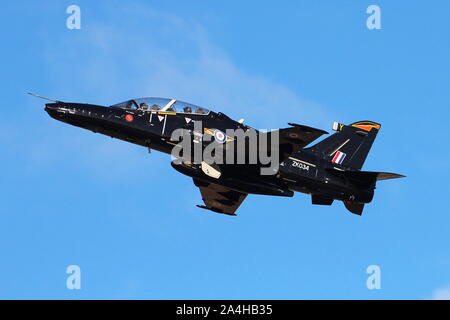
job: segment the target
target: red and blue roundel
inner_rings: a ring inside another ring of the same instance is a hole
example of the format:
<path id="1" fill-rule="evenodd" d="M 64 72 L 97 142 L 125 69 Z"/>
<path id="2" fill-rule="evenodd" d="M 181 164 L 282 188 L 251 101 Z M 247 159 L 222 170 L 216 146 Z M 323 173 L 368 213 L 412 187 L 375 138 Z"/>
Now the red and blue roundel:
<path id="1" fill-rule="evenodd" d="M 223 143 L 225 142 L 227 138 L 226 134 L 225 134 L 221 131 L 219 130 L 215 130 L 214 135 L 215 140 L 219 143 Z"/>
<path id="2" fill-rule="evenodd" d="M 132 122 L 134 119 L 133 115 L 129 114 L 128 113 L 125 117 L 125 120 L 128 122 Z"/>

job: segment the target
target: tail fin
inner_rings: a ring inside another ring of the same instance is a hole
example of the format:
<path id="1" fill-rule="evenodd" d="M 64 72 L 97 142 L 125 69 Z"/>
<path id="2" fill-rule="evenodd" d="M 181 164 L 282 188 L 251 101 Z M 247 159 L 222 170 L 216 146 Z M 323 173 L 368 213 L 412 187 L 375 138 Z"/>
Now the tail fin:
<path id="1" fill-rule="evenodd" d="M 361 169 L 379 130 L 380 130 L 381 126 L 380 124 L 370 121 L 359 121 L 349 125 L 345 125 L 335 122 L 333 125 L 333 130 L 337 131 L 336 133 L 323 140 L 310 148 L 311 151 L 334 163 L 349 167 L 356 169 Z"/>

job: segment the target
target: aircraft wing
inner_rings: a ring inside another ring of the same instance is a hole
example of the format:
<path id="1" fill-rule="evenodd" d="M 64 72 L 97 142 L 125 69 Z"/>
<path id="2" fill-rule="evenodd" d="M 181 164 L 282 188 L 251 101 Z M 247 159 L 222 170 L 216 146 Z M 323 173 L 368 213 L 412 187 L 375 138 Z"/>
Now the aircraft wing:
<path id="1" fill-rule="evenodd" d="M 235 191 L 220 185 L 212 183 L 208 183 L 198 180 L 194 178 L 193 180 L 195 185 L 199 188 L 204 202 L 206 206 L 196 205 L 201 208 L 210 210 L 219 213 L 230 215 L 235 215 L 235 212 L 244 200 L 248 194 Z"/>
<path id="2" fill-rule="evenodd" d="M 284 160 L 292 154 L 298 151 L 318 138 L 324 134 L 329 134 L 326 131 L 306 126 L 293 123 L 287 123 L 293 127 L 278 129 L 279 134 L 280 144 L 280 161 Z M 274 131 L 267 133 L 270 135 Z"/>

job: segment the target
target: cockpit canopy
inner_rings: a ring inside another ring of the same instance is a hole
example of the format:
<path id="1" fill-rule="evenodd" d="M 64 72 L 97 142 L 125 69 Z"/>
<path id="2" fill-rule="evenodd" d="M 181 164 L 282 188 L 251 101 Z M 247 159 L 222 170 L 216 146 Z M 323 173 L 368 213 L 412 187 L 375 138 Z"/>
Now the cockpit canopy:
<path id="1" fill-rule="evenodd" d="M 177 100 L 173 99 L 161 98 L 150 97 L 146 98 L 141 98 L 128 100 L 111 106 L 112 107 L 126 109 L 130 109 L 148 111 L 162 111 L 182 113 L 199 114 L 205 115 L 209 113 L 209 110 L 192 104 Z"/>

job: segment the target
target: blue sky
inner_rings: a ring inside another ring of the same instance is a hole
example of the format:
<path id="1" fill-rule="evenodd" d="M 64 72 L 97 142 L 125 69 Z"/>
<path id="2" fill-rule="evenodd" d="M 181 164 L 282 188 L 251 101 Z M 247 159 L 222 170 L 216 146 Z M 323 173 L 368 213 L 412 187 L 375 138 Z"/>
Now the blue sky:
<path id="1" fill-rule="evenodd" d="M 448 141 L 449 97 L 449 1 L 398 1 L 288 1 L 281 3 L 266 1 L 66 1 L 17 1 L 3 4 L 0 21 L 2 44 L 2 115 L 0 119 L 1 174 L 0 241 L 0 298 L 53 299 L 409 299 L 450 298 L 450 213 L 447 205 L 450 171 Z M 329 130 L 333 120 L 345 123 L 367 119 L 382 123 L 382 129 L 365 164 L 365 170 L 399 172 L 408 178 L 379 183 L 374 200 L 360 217 L 349 214 L 339 202 L 330 207 L 312 206 L 308 196 L 299 193 L 291 199 L 250 195 L 240 208 L 238 218 L 207 213 L 195 207 L 202 199 L 190 179 L 172 170 L 169 156 L 115 140 L 54 121 L 43 110 L 43 101 L 26 95 L 29 91 L 64 100 L 109 105 L 132 97 L 149 96 L 174 97 L 223 112 L 256 128 L 279 128 L 292 121 Z M 82 269 L 81 291 L 66 289 L 66 267 L 75 264 Z M 366 8 L 371 4 L 380 5 L 382 30 L 366 29 Z M 81 7 L 81 30 L 66 29 L 66 8 L 73 3 Z M 366 267 L 375 264 L 381 267 L 381 290 L 366 289 Z"/>

